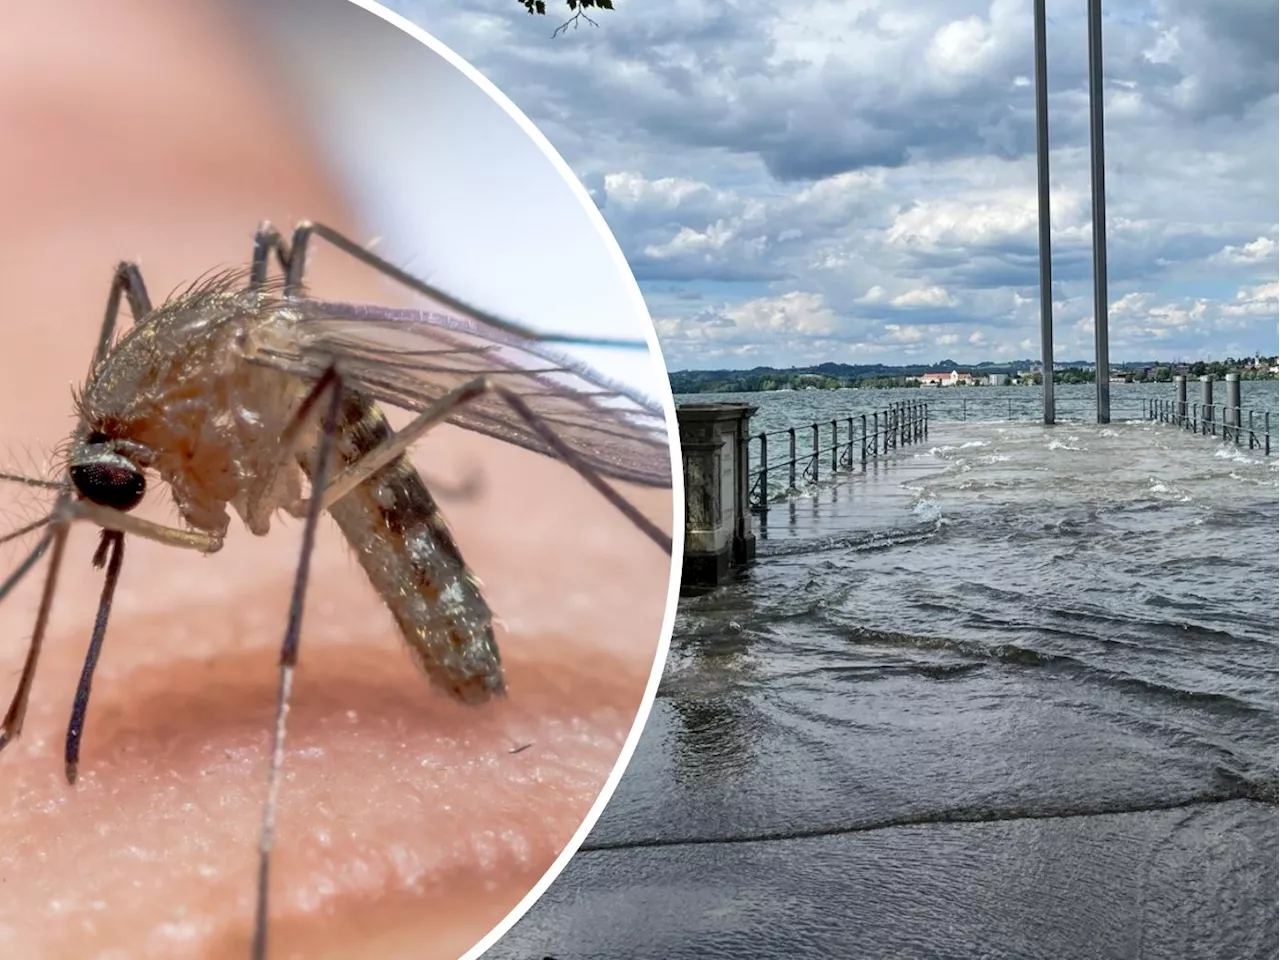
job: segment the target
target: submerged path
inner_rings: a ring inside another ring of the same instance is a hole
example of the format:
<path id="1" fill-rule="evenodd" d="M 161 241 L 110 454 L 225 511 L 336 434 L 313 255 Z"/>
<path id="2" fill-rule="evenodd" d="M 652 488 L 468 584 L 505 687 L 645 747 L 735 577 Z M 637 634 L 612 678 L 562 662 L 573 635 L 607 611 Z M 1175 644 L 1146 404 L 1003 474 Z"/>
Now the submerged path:
<path id="1" fill-rule="evenodd" d="M 841 476 L 771 510 L 759 562 L 742 581 L 682 604 L 663 685 L 638 753 L 585 848 L 524 920 L 488 955 L 498 960 L 734 957 L 1093 958 L 1275 957 L 1277 948 L 1277 605 L 1277 463 L 1153 425 L 933 424 L 929 441 L 867 476 Z"/>

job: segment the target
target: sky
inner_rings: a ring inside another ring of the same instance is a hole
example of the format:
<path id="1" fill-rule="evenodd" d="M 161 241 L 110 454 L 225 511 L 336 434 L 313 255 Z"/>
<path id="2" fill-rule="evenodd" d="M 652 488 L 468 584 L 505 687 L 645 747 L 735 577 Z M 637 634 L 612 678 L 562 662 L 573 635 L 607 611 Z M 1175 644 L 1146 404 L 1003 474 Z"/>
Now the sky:
<path id="1" fill-rule="evenodd" d="M 416 22 L 481 70 L 531 118 L 588 187 L 636 274 L 671 369 L 781 367 L 825 362 L 906 364 L 1038 358 L 1040 344 L 1032 0 L 723 0 L 619 0 L 587 25 L 550 37 L 569 11 L 552 0 L 546 17 L 530 16 L 516 0 L 391 0 L 387 5 Z M 1201 359 L 1278 353 L 1278 21 L 1276 0 L 1106 0 L 1104 18 L 1109 332 L 1112 361 Z M 1086 0 L 1047 0 L 1055 360 L 1094 357 Z"/>

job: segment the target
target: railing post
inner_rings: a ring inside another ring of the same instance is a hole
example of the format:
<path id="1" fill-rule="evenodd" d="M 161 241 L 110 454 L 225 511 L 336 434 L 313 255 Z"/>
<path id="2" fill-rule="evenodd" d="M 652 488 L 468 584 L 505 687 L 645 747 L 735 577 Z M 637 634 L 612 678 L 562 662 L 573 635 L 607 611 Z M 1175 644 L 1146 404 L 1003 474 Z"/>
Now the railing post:
<path id="1" fill-rule="evenodd" d="M 1210 374 L 1200 376 L 1202 394 L 1201 401 L 1203 420 L 1201 432 L 1206 433 L 1211 431 L 1216 435 L 1216 424 L 1214 414 L 1213 384 L 1215 378 Z"/>
<path id="2" fill-rule="evenodd" d="M 760 506 L 762 511 L 767 512 L 769 501 L 768 470 L 768 445 L 767 434 L 762 432 L 759 436 L 760 444 L 760 468 L 759 472 L 760 480 Z"/>
<path id="3" fill-rule="evenodd" d="M 1178 375 L 1174 377 L 1176 405 L 1175 414 L 1179 426 L 1185 425 L 1187 413 L 1187 379 L 1185 375 Z"/>
<path id="4" fill-rule="evenodd" d="M 867 419 L 865 414 L 860 415 L 861 423 L 861 465 L 864 472 L 866 468 L 867 458 L 867 441 L 868 437 L 867 430 Z"/>
<path id="5" fill-rule="evenodd" d="M 962 421 L 967 421 L 967 396 L 962 399 Z"/>
<path id="6" fill-rule="evenodd" d="M 1251 409 L 1249 412 L 1249 448 L 1250 450 L 1254 449 L 1255 443 L 1255 412 Z"/>
<path id="7" fill-rule="evenodd" d="M 789 488 L 793 490 L 797 489 L 796 480 L 797 449 L 796 432 L 795 427 L 788 428 L 790 461 L 789 464 Z"/>
<path id="8" fill-rule="evenodd" d="M 885 409 L 883 422 L 882 453 L 887 454 L 890 445 L 891 425 L 891 410 Z"/>
<path id="9" fill-rule="evenodd" d="M 847 417 L 847 458 L 850 469 L 852 470 L 853 462 L 854 429 L 853 416 Z"/>
<path id="10" fill-rule="evenodd" d="M 880 438 L 879 415 L 879 411 L 873 411 L 873 433 L 872 438 L 873 450 L 875 458 L 879 460 L 880 452 Z"/>
<path id="11" fill-rule="evenodd" d="M 819 452 L 820 446 L 819 425 L 815 423 L 811 425 L 813 449 L 811 458 L 812 462 L 813 477 L 813 481 L 816 485 L 819 479 Z"/>
<path id="12" fill-rule="evenodd" d="M 1264 453 L 1269 456 L 1271 451 L 1270 438 L 1270 415 L 1269 411 L 1264 411 Z"/>
<path id="13" fill-rule="evenodd" d="M 837 471 L 838 467 L 839 452 L 838 435 L 838 421 L 834 419 L 831 422 L 831 467 L 833 475 Z"/>
<path id="14" fill-rule="evenodd" d="M 924 407 L 924 438 L 927 439 L 928 437 L 930 418 L 930 406 L 926 403 Z"/>

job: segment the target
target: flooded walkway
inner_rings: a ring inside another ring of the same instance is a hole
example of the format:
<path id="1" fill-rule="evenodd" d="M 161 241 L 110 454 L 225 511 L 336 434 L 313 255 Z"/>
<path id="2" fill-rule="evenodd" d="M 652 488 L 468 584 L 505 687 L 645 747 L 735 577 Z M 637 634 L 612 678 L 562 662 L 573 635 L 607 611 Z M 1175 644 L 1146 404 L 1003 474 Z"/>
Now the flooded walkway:
<path id="1" fill-rule="evenodd" d="M 639 751 L 585 849 L 531 912 L 488 956 L 502 960 L 726 957 L 1093 958 L 1275 957 L 1277 940 L 1277 526 L 1277 463 L 1153 425 L 934 423 L 928 441 L 867 475 L 842 475 L 771 509 L 756 565 L 740 582 L 682 603 L 668 669 Z"/>

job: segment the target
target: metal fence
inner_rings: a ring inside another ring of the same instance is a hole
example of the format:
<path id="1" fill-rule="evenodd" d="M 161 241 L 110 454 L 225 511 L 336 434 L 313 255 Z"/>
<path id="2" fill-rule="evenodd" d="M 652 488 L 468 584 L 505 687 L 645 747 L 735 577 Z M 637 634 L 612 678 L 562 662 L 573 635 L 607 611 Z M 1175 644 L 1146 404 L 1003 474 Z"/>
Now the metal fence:
<path id="1" fill-rule="evenodd" d="M 759 465 L 751 485 L 749 498 L 751 509 L 758 513 L 766 512 L 769 504 L 769 477 L 779 471 L 786 470 L 788 492 L 799 489 L 800 485 L 818 483 L 823 474 L 823 464 L 829 464 L 830 475 L 859 466 L 862 470 L 897 448 L 928 438 L 929 404 L 922 401 L 902 401 L 870 414 L 851 416 L 755 435 L 750 440 L 759 445 L 755 460 Z M 769 456 L 771 438 L 777 444 L 786 442 L 786 456 L 771 462 Z M 799 450 L 798 437 L 807 434 L 812 438 L 804 453 Z M 829 443 L 823 447 L 823 432 L 829 437 Z"/>
<path id="2" fill-rule="evenodd" d="M 1269 456 L 1274 442 L 1280 438 L 1272 434 L 1272 417 L 1269 411 L 1244 410 L 1240 407 L 1223 404 L 1152 399 L 1144 401 L 1145 419 L 1177 426 L 1194 433 L 1218 437 L 1224 441 L 1241 445 L 1247 442 L 1249 450 L 1261 449 Z"/>

